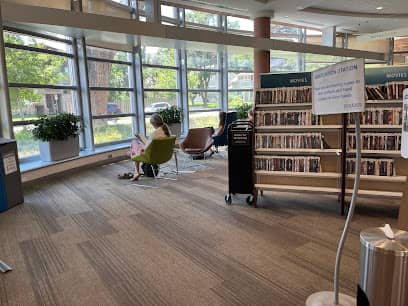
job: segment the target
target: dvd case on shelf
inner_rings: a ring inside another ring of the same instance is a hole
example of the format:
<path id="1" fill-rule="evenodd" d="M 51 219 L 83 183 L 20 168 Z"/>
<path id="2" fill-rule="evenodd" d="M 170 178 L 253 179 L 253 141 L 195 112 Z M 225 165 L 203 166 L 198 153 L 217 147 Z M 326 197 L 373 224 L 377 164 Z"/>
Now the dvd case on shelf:
<path id="1" fill-rule="evenodd" d="M 280 149 L 323 149 L 324 147 L 323 137 L 322 133 L 292 133 L 288 134 L 280 133 L 257 133 L 255 136 L 255 148 L 260 149 L 264 148 L 273 149 L 279 148 Z"/>
<path id="2" fill-rule="evenodd" d="M 367 85 L 365 89 L 366 91 L 366 98 L 369 100 L 397 100 L 402 99 L 403 95 L 402 94 L 403 90 L 408 87 L 408 82 L 387 82 L 389 83 L 374 85 Z"/>
<path id="3" fill-rule="evenodd" d="M 267 171 L 275 171 L 298 172 L 312 172 L 316 173 L 321 172 L 320 157 L 318 156 L 255 156 L 255 164 L 256 170 Z"/>
<path id="4" fill-rule="evenodd" d="M 365 112 L 360 115 L 360 124 L 371 125 L 402 125 L 402 107 L 391 108 L 366 108 Z M 354 116 L 348 116 L 348 124 L 355 124 Z"/>
<path id="5" fill-rule="evenodd" d="M 363 158 L 361 161 L 360 170 L 362 175 L 390 176 L 395 176 L 395 167 L 393 159 L 371 159 Z M 346 160 L 346 174 L 354 174 L 356 169 L 356 161 L 353 157 Z"/>
<path id="6" fill-rule="evenodd" d="M 300 103 L 311 103 L 312 99 L 312 91 L 311 86 L 303 86 L 301 87 L 284 87 L 278 88 L 264 89 L 256 91 L 255 98 L 255 104 L 277 104 Z"/>
<path id="7" fill-rule="evenodd" d="M 291 125 L 300 126 L 315 125 L 322 125 L 322 119 L 320 115 L 316 115 L 312 114 L 311 110 L 294 111 L 280 110 L 274 111 L 257 111 L 255 118 L 255 126 L 268 126 Z"/>
<path id="8" fill-rule="evenodd" d="M 384 150 L 397 151 L 401 149 L 401 133 L 361 133 L 362 150 Z M 354 133 L 347 133 L 347 149 L 356 149 L 356 138 Z"/>

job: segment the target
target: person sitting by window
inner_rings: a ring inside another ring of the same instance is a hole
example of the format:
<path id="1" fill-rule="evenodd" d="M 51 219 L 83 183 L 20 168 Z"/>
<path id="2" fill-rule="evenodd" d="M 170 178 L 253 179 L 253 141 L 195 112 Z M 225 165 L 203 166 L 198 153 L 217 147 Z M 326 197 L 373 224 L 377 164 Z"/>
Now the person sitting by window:
<path id="1" fill-rule="evenodd" d="M 218 136 L 222 134 L 225 128 L 226 116 L 226 112 L 220 111 L 219 114 L 219 121 L 218 128 L 215 130 L 213 127 L 213 136 Z"/>
<path id="2" fill-rule="evenodd" d="M 132 140 L 131 146 L 131 150 L 130 154 L 132 158 L 133 157 L 141 154 L 144 150 L 150 144 L 153 139 L 168 137 L 170 137 L 171 133 L 167 125 L 159 114 L 155 113 L 150 118 L 150 122 L 155 130 L 148 139 L 142 134 L 136 134 L 137 139 Z M 134 174 L 131 180 L 134 181 L 138 180 L 140 176 L 140 163 L 135 160 L 134 170 Z"/>

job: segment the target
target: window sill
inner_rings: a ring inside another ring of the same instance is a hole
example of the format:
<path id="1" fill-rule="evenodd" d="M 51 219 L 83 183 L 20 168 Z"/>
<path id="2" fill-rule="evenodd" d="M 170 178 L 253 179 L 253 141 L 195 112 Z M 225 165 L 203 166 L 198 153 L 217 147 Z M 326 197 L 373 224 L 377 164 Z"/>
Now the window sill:
<path id="1" fill-rule="evenodd" d="M 39 156 L 34 160 L 20 161 L 20 171 L 23 173 L 51 166 L 63 164 L 69 162 L 78 160 L 83 158 L 92 156 L 105 153 L 129 148 L 129 143 L 120 143 L 122 144 L 109 145 L 95 148 L 95 150 L 91 151 L 81 151 L 79 156 L 73 158 L 55 162 L 45 162 L 41 161 Z"/>

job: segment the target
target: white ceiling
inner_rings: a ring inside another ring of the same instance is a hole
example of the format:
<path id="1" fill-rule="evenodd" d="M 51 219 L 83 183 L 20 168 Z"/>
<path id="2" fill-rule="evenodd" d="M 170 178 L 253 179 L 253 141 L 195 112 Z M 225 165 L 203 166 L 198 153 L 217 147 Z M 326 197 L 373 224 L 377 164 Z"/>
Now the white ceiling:
<path id="1" fill-rule="evenodd" d="M 408 0 L 168 0 L 170 2 L 199 7 L 216 10 L 220 10 L 235 14 L 254 17 L 259 16 L 266 12 L 270 16 L 270 10 L 274 11 L 273 15 L 273 19 L 280 22 L 299 24 L 317 28 L 321 28 L 331 26 L 336 26 L 339 31 L 362 33 L 371 33 L 401 28 L 408 27 Z M 376 7 L 383 7 L 383 10 L 377 10 Z"/>

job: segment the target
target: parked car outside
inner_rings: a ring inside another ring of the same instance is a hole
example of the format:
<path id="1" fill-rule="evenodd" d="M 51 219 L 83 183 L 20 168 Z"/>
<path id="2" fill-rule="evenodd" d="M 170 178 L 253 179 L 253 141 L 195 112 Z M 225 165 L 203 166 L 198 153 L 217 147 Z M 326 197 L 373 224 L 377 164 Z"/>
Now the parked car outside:
<path id="1" fill-rule="evenodd" d="M 145 108 L 145 113 L 152 113 L 159 112 L 161 110 L 168 108 L 172 107 L 171 106 L 169 103 L 165 102 L 155 102 L 157 103 L 152 103 L 150 106 L 146 107 Z"/>

